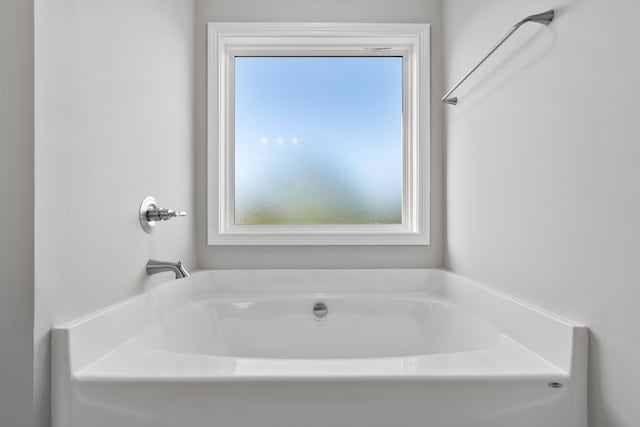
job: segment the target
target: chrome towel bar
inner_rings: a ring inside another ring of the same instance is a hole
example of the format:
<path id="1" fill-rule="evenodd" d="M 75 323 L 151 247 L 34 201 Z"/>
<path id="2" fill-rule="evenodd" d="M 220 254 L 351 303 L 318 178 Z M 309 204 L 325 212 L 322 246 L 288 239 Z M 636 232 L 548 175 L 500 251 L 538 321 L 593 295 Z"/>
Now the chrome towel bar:
<path id="1" fill-rule="evenodd" d="M 442 102 L 452 105 L 456 105 L 458 101 L 458 97 L 450 97 L 453 92 L 481 65 L 513 34 L 524 24 L 528 22 L 535 22 L 541 24 L 548 25 L 553 21 L 555 13 L 554 10 L 549 10 L 541 13 L 528 16 L 517 23 L 497 42 L 481 60 L 474 65 L 472 69 L 459 80 L 442 98 Z"/>

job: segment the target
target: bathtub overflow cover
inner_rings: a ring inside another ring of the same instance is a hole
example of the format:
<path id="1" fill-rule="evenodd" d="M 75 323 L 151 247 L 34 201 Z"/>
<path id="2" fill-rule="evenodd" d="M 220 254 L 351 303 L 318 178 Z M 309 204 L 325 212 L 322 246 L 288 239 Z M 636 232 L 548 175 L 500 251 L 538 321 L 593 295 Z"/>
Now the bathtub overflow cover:
<path id="1" fill-rule="evenodd" d="M 326 304 L 322 302 L 316 302 L 313 307 L 313 313 L 315 317 L 319 319 L 323 318 L 327 315 L 328 311 Z"/>

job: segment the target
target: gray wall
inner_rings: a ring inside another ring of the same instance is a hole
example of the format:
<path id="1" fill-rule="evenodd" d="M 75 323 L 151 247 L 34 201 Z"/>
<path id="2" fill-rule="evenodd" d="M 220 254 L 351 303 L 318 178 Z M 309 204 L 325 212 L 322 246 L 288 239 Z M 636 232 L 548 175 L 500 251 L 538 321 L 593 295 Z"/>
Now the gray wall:
<path id="1" fill-rule="evenodd" d="M 21 0 L 0 0 L 0 206 L 2 213 L 0 230 L 0 426 L 28 426 L 32 424 L 33 392 L 33 295 L 34 291 L 33 206 L 34 201 L 33 162 L 33 54 L 34 50 L 33 31 L 33 2 Z"/>
<path id="2" fill-rule="evenodd" d="M 587 324 L 592 330 L 590 353 L 590 416 L 591 427 L 634 427 L 640 425 L 638 398 L 640 339 L 638 302 L 640 298 L 640 130 L 638 123 L 640 91 L 639 2 L 630 0 L 603 1 L 451 0 L 444 1 L 446 66 L 449 84 L 462 75 L 509 26 L 525 15 L 556 6 L 559 10 L 556 21 L 547 28 L 530 24 L 508 42 L 459 92 L 460 105 L 447 108 L 446 130 L 447 134 L 448 264 L 453 271 L 481 281 L 516 296 Z"/>
<path id="3" fill-rule="evenodd" d="M 52 326 L 103 307 L 146 289 L 155 281 L 166 280 L 168 276 L 147 278 L 143 267 L 149 258 L 184 261 L 189 266 L 194 266 L 193 115 L 193 2 L 181 0 L 95 1 L 36 1 L 35 38 L 35 108 L 36 204 L 35 217 L 36 239 L 36 307 L 35 311 L 36 389 L 42 426 L 48 420 L 49 331 Z M 147 195 L 155 195 L 163 207 L 189 211 L 190 216 L 159 225 L 155 235 L 144 234 L 138 223 L 137 213 L 140 202 Z"/>
<path id="4" fill-rule="evenodd" d="M 438 96 L 442 90 L 442 78 L 441 59 L 442 51 L 441 0 L 328 0 L 324 1 L 310 0 L 196 0 L 196 164 L 196 237 L 198 264 L 200 268 L 315 268 L 437 267 L 442 265 L 444 219 L 443 210 L 443 168 L 442 107 L 438 100 Z M 432 24 L 432 75 L 431 186 L 432 201 L 431 214 L 431 246 L 412 246 L 389 247 L 379 246 L 326 246 L 322 247 L 290 246 L 269 247 L 243 246 L 207 246 L 206 189 L 206 24 L 210 21 L 276 21 L 331 22 L 424 22 Z"/>

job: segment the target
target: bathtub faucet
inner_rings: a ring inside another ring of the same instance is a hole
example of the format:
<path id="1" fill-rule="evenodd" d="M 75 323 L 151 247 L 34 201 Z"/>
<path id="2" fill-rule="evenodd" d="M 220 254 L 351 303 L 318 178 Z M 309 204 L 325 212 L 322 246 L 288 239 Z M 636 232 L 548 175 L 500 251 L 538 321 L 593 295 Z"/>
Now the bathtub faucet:
<path id="1" fill-rule="evenodd" d="M 189 277 L 189 274 L 181 262 L 179 261 L 175 263 L 159 261 L 155 260 L 149 260 L 146 265 L 146 271 L 148 275 L 152 275 L 157 273 L 170 271 L 174 273 L 176 279 L 184 278 Z"/>

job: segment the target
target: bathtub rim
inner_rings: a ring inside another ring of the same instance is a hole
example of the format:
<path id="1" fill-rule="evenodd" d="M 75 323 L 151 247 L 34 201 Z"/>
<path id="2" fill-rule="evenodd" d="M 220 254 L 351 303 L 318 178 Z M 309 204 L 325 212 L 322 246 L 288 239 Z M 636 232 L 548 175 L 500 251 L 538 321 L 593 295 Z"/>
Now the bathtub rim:
<path id="1" fill-rule="evenodd" d="M 170 280 L 156 285 L 148 290 L 54 327 L 51 335 L 55 337 L 65 331 L 69 332 L 70 344 L 84 342 L 86 351 L 77 351 L 72 360 L 75 373 L 100 356 L 157 319 L 157 313 L 171 311 L 196 298 L 205 299 L 213 295 L 226 296 L 249 295 L 254 291 L 251 285 L 247 291 L 247 279 L 268 278 L 272 283 L 259 287 L 270 286 L 273 293 L 273 282 L 279 282 L 282 286 L 279 291 L 290 291 L 293 283 L 296 287 L 310 274 L 316 278 L 316 282 L 349 275 L 349 291 L 341 284 L 331 285 L 336 295 L 355 294 L 359 289 L 369 292 L 377 291 L 387 295 L 400 295 L 413 292 L 454 303 L 488 320 L 496 325 L 510 337 L 565 371 L 570 372 L 572 364 L 573 347 L 586 339 L 587 330 L 585 326 L 488 286 L 442 269 L 265 269 L 235 270 L 196 270 L 188 279 Z M 387 284 L 388 277 L 396 278 L 400 276 L 407 282 Z M 91 338 L 91 333 L 96 330 L 101 330 L 100 339 Z M 301 285 L 309 288 L 315 287 L 315 282 Z M 309 296 L 309 292 L 302 290 L 298 295 Z M 240 285 L 246 289 L 238 293 Z M 234 290 L 227 293 L 225 289 Z"/>

